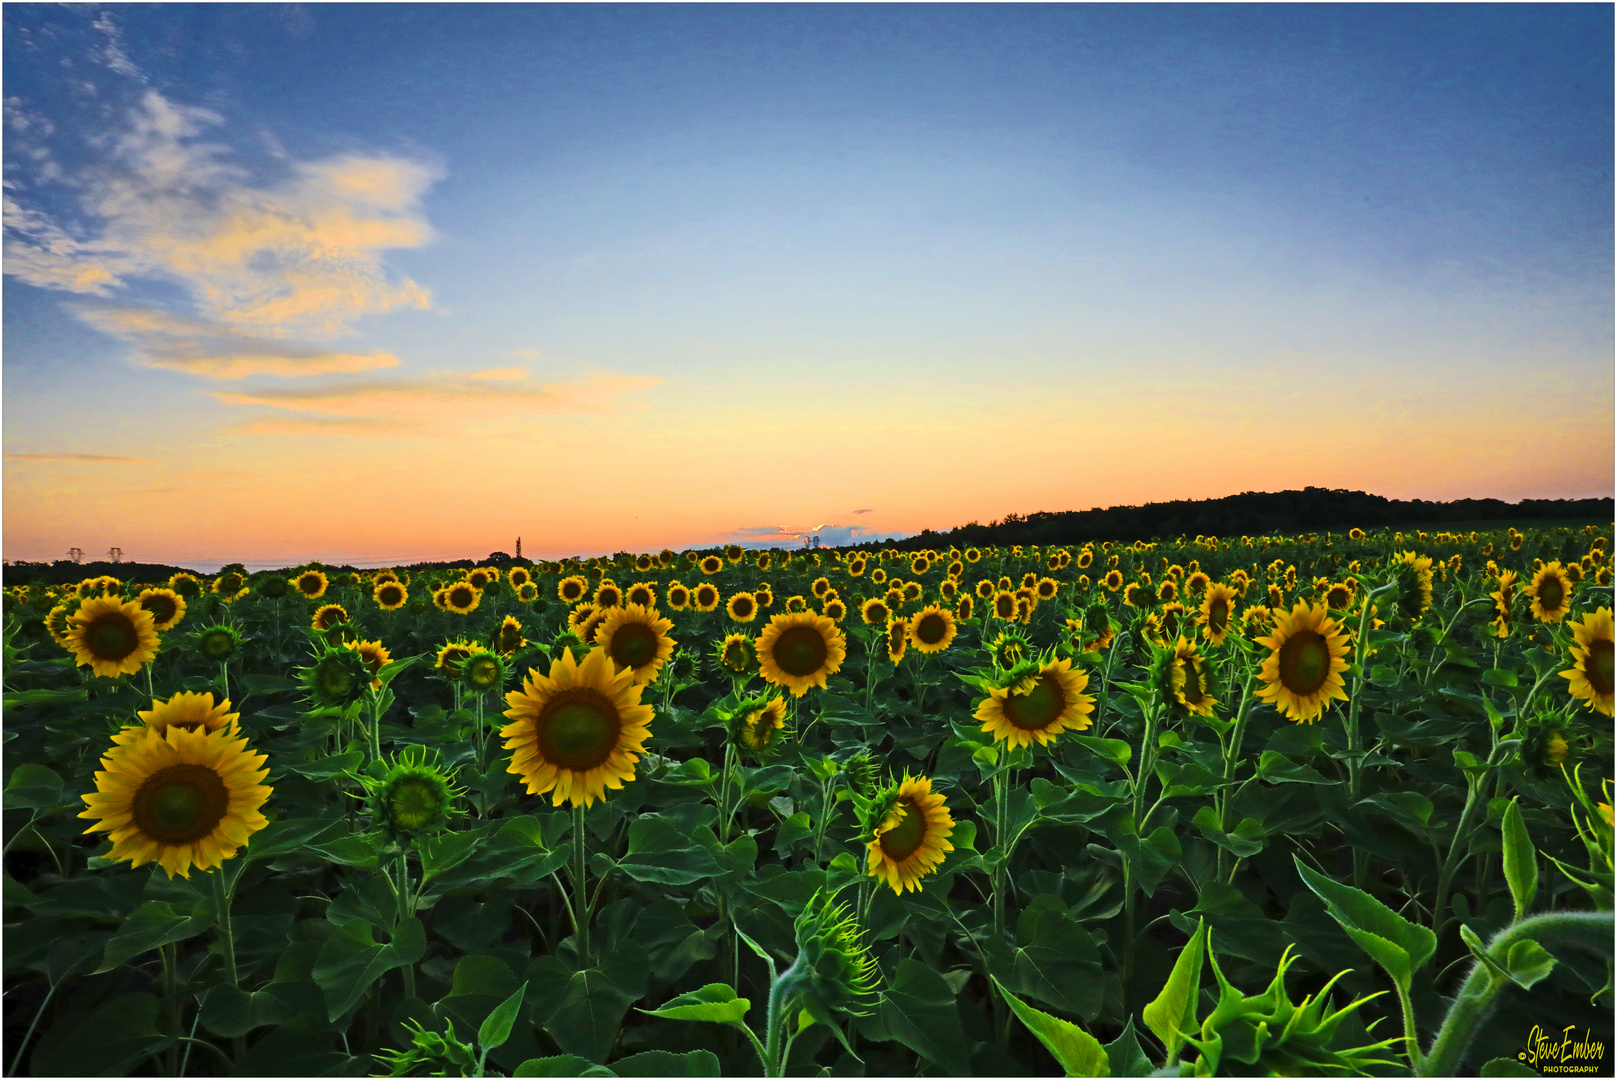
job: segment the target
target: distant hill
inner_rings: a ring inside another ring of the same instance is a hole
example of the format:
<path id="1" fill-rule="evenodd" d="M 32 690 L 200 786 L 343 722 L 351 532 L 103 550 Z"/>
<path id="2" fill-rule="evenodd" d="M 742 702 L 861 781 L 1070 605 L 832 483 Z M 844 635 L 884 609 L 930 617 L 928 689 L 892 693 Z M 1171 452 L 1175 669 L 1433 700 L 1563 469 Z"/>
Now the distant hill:
<path id="1" fill-rule="evenodd" d="M 1389 499 L 1359 491 L 1309 487 L 1299 491 L 1249 492 L 1209 500 L 1184 500 L 1091 510 L 1013 514 L 985 525 L 974 522 L 945 531 L 927 530 L 908 538 L 852 546 L 909 550 L 929 548 L 1021 544 L 1067 544 L 1106 540 L 1165 539 L 1198 535 L 1223 537 L 1391 527 L 1459 527 L 1473 529 L 1536 522 L 1613 523 L 1613 498 L 1569 500 L 1526 500 L 1513 504 L 1494 499 L 1468 499 L 1446 502 Z"/>

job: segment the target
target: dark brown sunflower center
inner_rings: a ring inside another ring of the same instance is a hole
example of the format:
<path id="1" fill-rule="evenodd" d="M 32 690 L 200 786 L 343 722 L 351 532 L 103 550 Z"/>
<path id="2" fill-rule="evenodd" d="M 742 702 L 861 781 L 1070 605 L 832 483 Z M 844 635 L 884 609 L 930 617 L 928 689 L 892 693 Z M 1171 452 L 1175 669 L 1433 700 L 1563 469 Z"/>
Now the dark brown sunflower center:
<path id="1" fill-rule="evenodd" d="M 626 623 L 615 630 L 608 650 L 613 660 L 620 666 L 637 669 L 655 661 L 658 649 L 658 635 L 652 628 L 640 623 Z"/>
<path id="2" fill-rule="evenodd" d="M 732 612 L 737 616 L 743 618 L 752 614 L 754 609 L 754 605 L 753 600 L 749 597 L 735 597 L 732 602 Z"/>
<path id="3" fill-rule="evenodd" d="M 995 606 L 996 614 L 1001 618 L 1010 618 L 1015 611 L 1015 598 L 1009 594 L 1001 593 L 996 597 Z"/>
<path id="4" fill-rule="evenodd" d="M 1230 612 L 1228 602 L 1220 597 L 1215 599 L 1209 604 L 1208 615 L 1208 624 L 1216 632 L 1222 632 L 1227 629 Z"/>
<path id="5" fill-rule="evenodd" d="M 1585 663 L 1585 677 L 1597 694 L 1609 697 L 1613 694 L 1614 663 L 1613 658 L 1613 640 L 1594 640 L 1587 649 L 1589 654 Z"/>
<path id="6" fill-rule="evenodd" d="M 465 607 L 470 605 L 473 595 L 471 589 L 466 587 L 457 587 L 450 592 L 450 602 L 452 606 L 459 607 Z"/>
<path id="7" fill-rule="evenodd" d="M 142 832 L 164 843 L 175 844 L 190 843 L 210 835 L 229 810 L 229 794 L 220 777 L 211 768 L 193 764 L 181 764 L 163 768 L 146 779 L 133 797 L 131 809 L 135 822 Z"/>
<path id="8" fill-rule="evenodd" d="M 615 706 L 597 691 L 586 688 L 576 688 L 559 694 L 542 712 L 537 723 L 539 749 L 546 760 L 559 767 L 583 773 L 604 763 L 617 745 L 622 728 L 621 720 Z"/>
<path id="9" fill-rule="evenodd" d="M 396 605 L 402 601 L 402 591 L 395 586 L 388 585 L 384 587 L 381 593 L 381 602 L 386 605 Z"/>
<path id="10" fill-rule="evenodd" d="M 152 595 L 141 601 L 141 606 L 153 616 L 154 621 L 160 624 L 165 623 L 173 618 L 177 610 L 177 606 L 172 598 L 164 595 Z"/>
<path id="11" fill-rule="evenodd" d="M 1188 658 L 1181 661 L 1181 670 L 1183 674 L 1183 683 L 1180 691 L 1189 705 L 1199 705 L 1205 696 L 1205 692 L 1202 675 L 1199 667 L 1194 660 Z"/>
<path id="12" fill-rule="evenodd" d="M 1330 672 L 1330 652 L 1325 638 L 1315 631 L 1304 629 L 1296 632 L 1283 644 L 1279 652 L 1278 672 L 1281 683 L 1286 689 L 1299 696 L 1311 695 L 1324 684 Z"/>
<path id="13" fill-rule="evenodd" d="M 947 624 L 945 620 L 940 614 L 933 613 L 924 616 L 917 622 L 915 634 L 918 640 L 927 645 L 935 645 L 941 642 L 947 633 Z"/>
<path id="14" fill-rule="evenodd" d="M 629 595 L 629 603 L 642 606 L 650 606 L 652 602 L 652 598 L 649 591 L 644 588 L 638 588 L 631 591 Z"/>
<path id="15" fill-rule="evenodd" d="M 1554 611 L 1560 608 L 1565 595 L 1565 590 L 1560 580 L 1552 576 L 1546 578 L 1540 585 L 1538 595 L 1541 607 L 1547 611 Z"/>
<path id="16" fill-rule="evenodd" d="M 596 600 L 598 606 L 603 607 L 608 607 L 617 606 L 620 601 L 620 596 L 614 589 L 603 589 L 598 592 Z"/>
<path id="17" fill-rule="evenodd" d="M 120 611 L 101 616 L 89 627 L 85 637 L 86 644 L 97 659 L 115 661 L 124 659 L 136 650 L 139 643 L 137 631 L 132 621 Z"/>
<path id="18" fill-rule="evenodd" d="M 880 845 L 885 856 L 896 862 L 901 862 L 913 855 L 922 845 L 927 835 L 927 822 L 924 814 L 908 797 L 900 800 L 899 806 L 903 816 L 898 824 L 881 835 Z"/>
<path id="19" fill-rule="evenodd" d="M 716 602 L 717 596 L 716 592 L 709 588 L 705 588 L 698 590 L 697 597 L 698 603 L 705 607 L 711 605 Z"/>
<path id="20" fill-rule="evenodd" d="M 312 596 L 321 590 L 321 581 L 316 575 L 306 575 L 298 578 L 298 588 L 304 593 Z"/>
<path id="21" fill-rule="evenodd" d="M 689 595 L 684 589 L 671 589 L 669 595 L 669 601 L 671 605 L 678 605 L 682 606 L 688 602 Z"/>
<path id="22" fill-rule="evenodd" d="M 571 601 L 576 600 L 581 594 L 581 587 L 575 582 L 569 582 L 563 584 L 563 595 L 566 600 Z"/>
<path id="23" fill-rule="evenodd" d="M 796 626 L 788 629 L 779 636 L 774 644 L 773 651 L 774 660 L 778 667 L 787 674 L 796 677 L 807 677 L 819 671 L 825 663 L 828 656 L 828 648 L 825 640 L 819 631 L 811 626 Z"/>
<path id="24" fill-rule="evenodd" d="M 1003 712 L 1009 722 L 1022 730 L 1041 730 L 1047 727 L 1059 717 L 1066 704 L 1064 696 L 1058 683 L 1048 675 L 1043 675 L 1032 689 L 1024 693 L 1012 693 L 1006 699 L 1003 706 Z"/>

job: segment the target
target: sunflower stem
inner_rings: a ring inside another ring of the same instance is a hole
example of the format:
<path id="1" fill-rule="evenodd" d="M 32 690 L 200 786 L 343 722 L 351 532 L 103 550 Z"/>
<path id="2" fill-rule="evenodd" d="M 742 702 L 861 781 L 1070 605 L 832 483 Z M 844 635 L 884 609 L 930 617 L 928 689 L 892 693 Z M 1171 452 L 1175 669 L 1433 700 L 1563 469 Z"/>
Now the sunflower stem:
<path id="1" fill-rule="evenodd" d="M 238 979 L 234 941 L 230 914 L 231 892 L 227 890 L 224 879 L 225 870 L 221 867 L 212 871 L 213 888 L 218 926 L 220 934 L 221 953 L 224 964 L 224 974 L 227 985 L 233 988 L 238 987 Z"/>
<path id="2" fill-rule="evenodd" d="M 1227 785 L 1233 780 L 1243 741 L 1252 698 L 1252 692 L 1256 679 L 1256 672 L 1249 662 L 1247 675 L 1235 724 L 1226 753 L 1223 779 Z M 1231 826 L 1230 816 L 1233 799 L 1227 788 L 1218 795 L 1223 804 L 1220 827 L 1227 835 Z M 1218 869 L 1221 880 L 1225 865 L 1231 853 L 1220 847 L 1218 855 Z"/>
<path id="3" fill-rule="evenodd" d="M 1359 721 L 1363 700 L 1363 689 L 1366 679 L 1366 666 L 1369 655 L 1367 633 L 1375 599 L 1397 590 L 1397 581 L 1392 581 L 1372 591 L 1364 598 L 1361 609 L 1360 625 L 1355 644 L 1355 659 L 1358 672 L 1355 678 L 1347 723 L 1349 788 L 1349 807 L 1356 805 L 1359 799 L 1361 774 Z M 1355 886 L 1365 890 L 1368 880 L 1368 853 L 1363 847 L 1353 846 L 1353 873 Z"/>
<path id="4" fill-rule="evenodd" d="M 573 867 L 574 901 L 572 911 L 574 919 L 580 970 L 587 968 L 590 958 L 590 912 L 586 906 L 587 898 L 585 874 L 586 869 L 585 809 L 583 803 L 576 803 L 573 809 Z"/>
<path id="5" fill-rule="evenodd" d="M 408 865 L 408 850 L 401 846 L 396 861 L 398 918 L 394 927 L 413 914 L 413 897 L 411 892 Z M 416 985 L 414 964 L 405 964 L 402 970 L 405 995 L 407 999 L 416 997 Z"/>

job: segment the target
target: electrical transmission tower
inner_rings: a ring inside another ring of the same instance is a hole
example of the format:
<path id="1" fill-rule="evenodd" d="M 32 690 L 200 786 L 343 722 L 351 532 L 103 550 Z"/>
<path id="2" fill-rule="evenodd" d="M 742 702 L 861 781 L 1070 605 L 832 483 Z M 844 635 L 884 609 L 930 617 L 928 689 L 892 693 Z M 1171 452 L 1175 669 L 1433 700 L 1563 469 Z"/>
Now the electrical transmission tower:
<path id="1" fill-rule="evenodd" d="M 82 563 L 83 553 L 82 548 L 76 547 L 69 547 L 67 554 L 73 563 L 78 564 Z"/>
<path id="2" fill-rule="evenodd" d="M 123 555 L 121 548 L 115 546 L 110 548 L 108 553 L 110 561 L 115 564 L 120 563 Z"/>
<path id="3" fill-rule="evenodd" d="M 522 557 L 521 546 L 521 539 L 519 535 L 516 539 L 516 552 L 515 556 L 519 561 Z"/>

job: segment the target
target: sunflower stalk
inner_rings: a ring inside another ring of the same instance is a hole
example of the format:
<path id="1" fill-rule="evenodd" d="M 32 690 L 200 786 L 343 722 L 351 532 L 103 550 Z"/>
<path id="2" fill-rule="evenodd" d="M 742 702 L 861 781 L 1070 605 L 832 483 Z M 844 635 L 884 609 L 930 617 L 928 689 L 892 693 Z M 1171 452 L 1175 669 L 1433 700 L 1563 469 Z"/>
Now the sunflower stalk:
<path id="1" fill-rule="evenodd" d="M 408 865 L 408 848 L 401 845 L 396 860 L 397 885 L 396 890 L 398 919 L 395 923 L 395 927 L 405 919 L 413 916 L 414 898 L 411 892 Z M 402 967 L 405 999 L 416 998 L 416 985 L 414 964 L 407 964 Z"/>
<path id="2" fill-rule="evenodd" d="M 1470 849 L 1470 839 L 1476 828 L 1474 819 L 1478 811 L 1486 809 L 1486 798 L 1478 799 L 1479 794 L 1484 792 L 1492 773 L 1506 756 L 1520 745 L 1519 741 L 1511 739 L 1498 744 L 1485 763 L 1486 771 L 1478 776 L 1467 775 L 1467 798 L 1448 851 L 1440 870 L 1437 891 L 1432 912 L 1432 927 L 1434 934 L 1440 934 L 1449 921 L 1443 916 L 1453 878 Z"/>
<path id="3" fill-rule="evenodd" d="M 1356 671 L 1347 724 L 1349 791 L 1348 806 L 1356 805 L 1359 799 L 1362 762 L 1359 757 L 1360 743 L 1360 716 L 1363 700 L 1363 690 L 1367 676 L 1368 644 L 1367 635 L 1376 600 L 1397 590 L 1398 584 L 1395 579 L 1366 594 L 1362 604 L 1359 627 L 1355 642 L 1355 658 Z M 1353 873 L 1355 886 L 1364 890 L 1368 881 L 1368 851 L 1356 845 L 1353 849 Z"/>
<path id="4" fill-rule="evenodd" d="M 1227 785 L 1233 781 L 1240 754 L 1253 697 L 1253 689 L 1257 680 L 1257 671 L 1248 658 L 1248 670 L 1235 722 L 1225 753 L 1223 779 Z M 1218 794 L 1223 807 L 1220 816 L 1220 826 L 1227 835 L 1232 827 L 1231 817 L 1234 798 L 1227 786 Z M 1220 848 L 1218 854 L 1218 872 L 1220 881 L 1225 879 L 1225 865 L 1234 854 Z M 1233 865 L 1228 871 L 1233 879 Z"/>
<path id="5" fill-rule="evenodd" d="M 588 966 L 590 955 L 590 930 L 591 914 L 587 906 L 586 865 L 585 808 L 581 802 L 573 806 L 573 862 L 572 873 L 574 889 L 574 900 L 572 908 L 579 961 L 581 969 Z"/>

